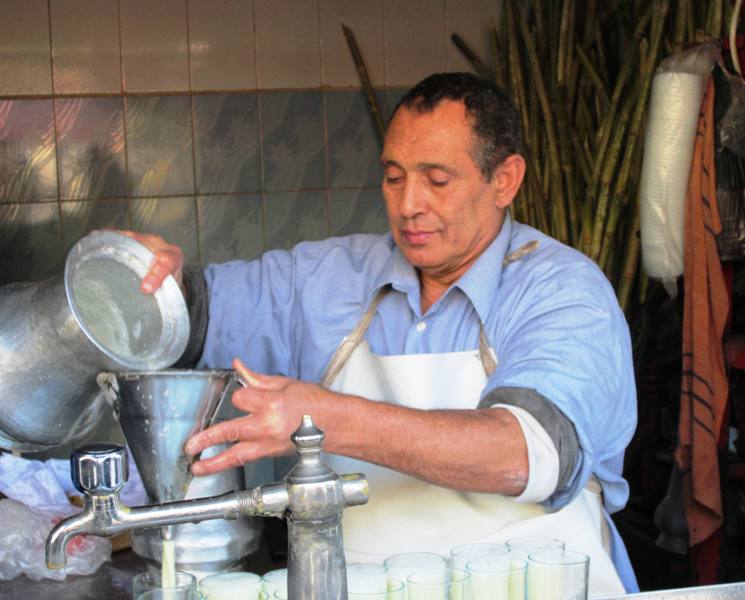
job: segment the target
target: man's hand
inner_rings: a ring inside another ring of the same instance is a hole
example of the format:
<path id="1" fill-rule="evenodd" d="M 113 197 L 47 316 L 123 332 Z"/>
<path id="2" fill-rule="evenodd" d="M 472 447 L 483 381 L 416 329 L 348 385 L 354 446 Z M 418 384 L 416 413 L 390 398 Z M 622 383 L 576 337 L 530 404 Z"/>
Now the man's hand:
<path id="1" fill-rule="evenodd" d="M 191 466 L 194 475 L 205 475 L 236 467 L 263 458 L 290 454 L 294 449 L 289 437 L 299 426 L 304 414 L 311 415 L 315 424 L 325 433 L 324 451 L 375 463 L 441 486 L 464 491 L 517 495 L 523 491 L 528 479 L 528 460 L 526 443 L 520 424 L 512 414 L 501 408 L 462 410 L 419 410 L 330 391 L 316 385 L 285 377 L 263 375 L 250 371 L 237 358 L 232 363 L 246 387 L 233 393 L 233 405 L 248 414 L 213 426 L 192 437 L 185 446 L 186 453 L 194 455 L 213 445 L 233 443 L 231 447 L 216 456 L 197 461 Z"/>
<path id="2" fill-rule="evenodd" d="M 250 370 L 238 359 L 234 359 L 233 364 L 244 387 L 233 393 L 232 402 L 239 409 L 248 414 L 215 425 L 194 436 L 187 442 L 185 449 L 188 454 L 195 455 L 210 446 L 227 443 L 234 443 L 230 448 L 214 457 L 195 462 L 192 466 L 192 472 L 196 475 L 205 475 L 242 465 L 265 457 L 273 457 L 290 454 L 294 449 L 289 436 L 299 427 L 303 414 L 311 414 L 317 426 L 324 430 L 324 409 L 335 394 L 316 385 L 281 376 L 261 375 Z"/>
<path id="3" fill-rule="evenodd" d="M 148 248 L 155 256 L 148 272 L 142 281 L 141 290 L 147 294 L 153 294 L 162 284 L 168 275 L 172 275 L 185 295 L 185 290 L 183 282 L 183 253 L 180 247 L 170 244 L 157 235 L 139 233 L 132 231 L 118 231 L 121 233 L 139 242 Z"/>

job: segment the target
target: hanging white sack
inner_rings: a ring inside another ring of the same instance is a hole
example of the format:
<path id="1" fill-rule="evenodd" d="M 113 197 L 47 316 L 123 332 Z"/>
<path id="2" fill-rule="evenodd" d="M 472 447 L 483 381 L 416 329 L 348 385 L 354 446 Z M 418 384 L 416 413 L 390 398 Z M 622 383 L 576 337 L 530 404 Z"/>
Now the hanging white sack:
<path id="1" fill-rule="evenodd" d="M 652 84 L 650 104 L 646 126 L 642 171 L 640 183 L 640 216 L 642 259 L 644 270 L 652 278 L 661 280 L 670 295 L 676 295 L 676 280 L 683 272 L 685 202 L 700 107 L 708 78 L 718 55 L 718 47 L 713 44 L 703 44 L 662 62 L 656 71 Z"/>

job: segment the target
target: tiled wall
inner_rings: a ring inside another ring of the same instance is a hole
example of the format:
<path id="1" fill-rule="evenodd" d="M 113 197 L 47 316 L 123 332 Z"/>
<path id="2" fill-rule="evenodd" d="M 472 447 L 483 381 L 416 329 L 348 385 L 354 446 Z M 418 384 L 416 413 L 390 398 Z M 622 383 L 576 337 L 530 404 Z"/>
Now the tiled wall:
<path id="1" fill-rule="evenodd" d="M 189 261 L 205 263 L 233 258 L 254 258 L 267 248 L 290 247 L 299 241 L 361 231 L 386 231 L 385 215 L 376 190 L 381 174 L 377 161 L 380 146 L 339 23 L 353 28 L 383 108 L 389 110 L 406 87 L 432 71 L 466 69 L 466 64 L 447 38 L 455 30 L 483 52 L 488 52 L 488 27 L 498 15 L 498 0 L 0 0 L 0 154 L 0 283 L 42 279 L 61 270 L 66 252 L 83 234 L 95 227 L 133 228 L 157 233 L 182 246 Z"/>
<path id="2" fill-rule="evenodd" d="M 499 0 L 0 0 L 0 284 L 42 279 L 61 271 L 67 250 L 90 229 L 102 227 L 131 228 L 159 233 L 182 246 L 191 263 L 257 257 L 262 251 L 337 234 L 386 231 L 387 225 L 379 193 L 379 144 L 339 22 L 353 28 L 383 109 L 388 112 L 405 88 L 431 72 L 468 68 L 447 38 L 456 31 L 488 57 L 488 28 L 499 14 Z M 117 426 L 109 414 L 88 441 L 122 439 Z M 53 450 L 52 455 L 66 456 L 68 447 Z"/>
<path id="3" fill-rule="evenodd" d="M 387 222 L 376 188 L 381 175 L 378 162 L 379 144 L 362 92 L 346 90 L 308 90 L 292 92 L 267 92 L 0 100 L 0 283 L 40 279 L 60 271 L 65 253 L 85 232 L 98 227 L 115 227 L 154 232 L 183 247 L 188 262 L 201 263 L 256 257 L 265 249 L 292 246 L 300 241 L 360 231 L 385 231 Z M 400 92 L 379 93 L 380 103 L 394 102 Z"/>

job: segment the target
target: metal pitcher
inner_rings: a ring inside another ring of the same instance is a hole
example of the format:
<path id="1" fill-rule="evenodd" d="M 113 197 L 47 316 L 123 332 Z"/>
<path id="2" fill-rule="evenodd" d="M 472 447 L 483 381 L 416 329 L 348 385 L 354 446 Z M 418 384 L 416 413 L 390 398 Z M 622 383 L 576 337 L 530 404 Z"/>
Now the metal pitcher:
<path id="1" fill-rule="evenodd" d="M 182 295 L 175 280 L 170 276 L 152 297 L 139 292 L 140 284 L 152 261 L 153 254 L 138 242 L 115 231 L 93 232 L 80 240 L 68 254 L 64 274 L 39 283 L 21 283 L 0 287 L 0 447 L 24 451 L 36 451 L 71 442 L 86 435 L 97 422 L 105 403 L 96 382 L 96 374 L 103 370 L 143 369 L 162 369 L 174 363 L 185 349 L 189 334 L 188 312 Z"/>

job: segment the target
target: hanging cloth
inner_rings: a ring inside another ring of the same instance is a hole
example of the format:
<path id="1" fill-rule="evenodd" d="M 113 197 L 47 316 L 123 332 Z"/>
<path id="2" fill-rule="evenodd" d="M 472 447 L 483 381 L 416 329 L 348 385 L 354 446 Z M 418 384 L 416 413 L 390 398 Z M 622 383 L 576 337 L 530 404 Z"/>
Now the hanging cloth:
<path id="1" fill-rule="evenodd" d="M 718 444 L 728 397 L 728 384 L 725 371 L 722 339 L 729 308 L 729 302 L 717 248 L 716 235 L 722 230 L 717 206 L 714 155 L 714 87 L 710 77 L 700 111 L 687 197 L 685 225 L 684 301 L 681 396 L 678 446 L 675 456 L 684 476 L 690 546 L 694 546 L 706 540 L 721 526 L 723 518 L 718 459 Z"/>

